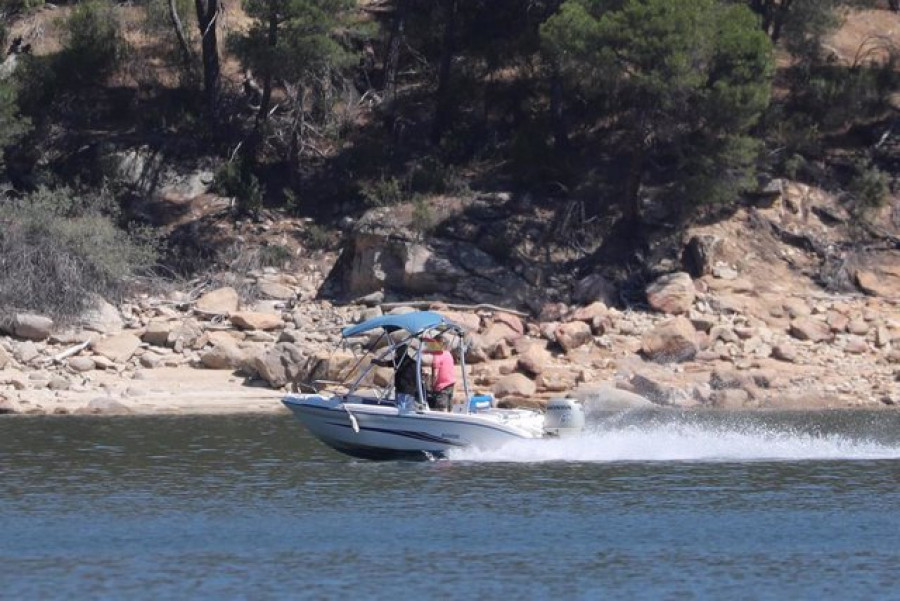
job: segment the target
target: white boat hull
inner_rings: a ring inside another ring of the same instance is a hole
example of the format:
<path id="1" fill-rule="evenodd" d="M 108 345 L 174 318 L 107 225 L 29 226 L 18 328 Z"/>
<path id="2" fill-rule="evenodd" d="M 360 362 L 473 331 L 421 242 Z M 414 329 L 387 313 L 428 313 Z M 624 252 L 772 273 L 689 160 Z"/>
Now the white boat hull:
<path id="1" fill-rule="evenodd" d="M 317 395 L 291 394 L 282 401 L 314 436 L 332 448 L 353 456 L 370 459 L 421 458 L 428 456 L 443 456 L 452 449 L 471 447 L 485 449 L 497 448 L 511 441 L 542 437 L 542 415 L 536 412 L 525 410 L 493 410 L 482 413 L 466 414 L 429 411 L 418 412 L 401 410 L 392 403 L 377 404 L 362 397 L 329 397 Z"/>

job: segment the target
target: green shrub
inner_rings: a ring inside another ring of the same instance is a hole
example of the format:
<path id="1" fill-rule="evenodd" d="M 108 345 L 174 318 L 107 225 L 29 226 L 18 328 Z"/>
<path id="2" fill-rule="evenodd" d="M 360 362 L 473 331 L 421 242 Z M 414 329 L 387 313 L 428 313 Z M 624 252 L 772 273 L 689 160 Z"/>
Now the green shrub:
<path id="1" fill-rule="evenodd" d="M 541 181 L 559 179 L 559 175 L 556 169 L 555 160 L 556 153 L 552 149 L 548 132 L 542 124 L 528 122 L 520 129 L 516 131 L 511 141 L 509 153 L 511 166 L 517 177 L 524 183 L 533 184 Z"/>
<path id="2" fill-rule="evenodd" d="M 797 179 L 806 164 L 806 159 L 801 155 L 797 153 L 793 153 L 784 160 L 782 165 L 785 176 L 791 179 Z"/>
<path id="3" fill-rule="evenodd" d="M 303 237 L 307 247 L 312 250 L 323 250 L 330 247 L 332 240 L 332 236 L 328 229 L 316 223 L 309 223 L 305 229 Z"/>
<path id="4" fill-rule="evenodd" d="M 146 230 L 127 231 L 116 227 L 114 204 L 107 193 L 79 196 L 66 189 L 51 190 L 41 189 L 24 199 L 0 201 L 0 296 L 0 311 L 30 310 L 49 315 L 61 322 L 66 322 L 81 314 L 91 301 L 91 294 L 114 300 L 120 297 L 130 277 L 155 264 L 158 249 L 154 237 Z"/>
<path id="5" fill-rule="evenodd" d="M 452 193 L 462 194 L 469 191 L 467 183 L 454 166 L 448 165 L 433 157 L 426 157 L 413 168 L 409 178 L 409 187 L 413 193 L 429 193 L 433 194 Z"/>
<path id="6" fill-rule="evenodd" d="M 267 267 L 284 268 L 292 262 L 294 257 L 290 249 L 284 246 L 275 244 L 260 247 L 259 252 L 259 262 L 261 267 Z"/>
<path id="7" fill-rule="evenodd" d="M 28 130 L 30 126 L 29 120 L 19 115 L 18 94 L 14 86 L 7 82 L 0 80 L 0 170 L 4 165 L 4 148 L 16 144 L 19 140 Z"/>
<path id="8" fill-rule="evenodd" d="M 855 164 L 856 173 L 850 183 L 848 189 L 855 202 L 855 209 L 858 214 L 863 215 L 882 208 L 885 204 L 890 192 L 890 184 L 888 176 L 868 161 L 860 161 Z"/>
<path id="9" fill-rule="evenodd" d="M 113 7 L 98 0 L 89 0 L 88 2 L 78 4 L 64 24 L 63 35 L 63 47 L 56 70 L 61 82 L 68 88 L 95 84 L 102 82 L 119 67 L 126 53 L 127 45 L 119 30 L 118 17 Z"/>
<path id="10" fill-rule="evenodd" d="M 400 179 L 394 177 L 386 178 L 383 176 L 376 180 L 361 184 L 361 192 L 365 205 L 369 207 L 380 207 L 397 205 L 404 201 L 407 197 L 407 193 Z"/>
<path id="11" fill-rule="evenodd" d="M 418 196 L 414 202 L 412 217 L 412 227 L 422 235 L 430 233 L 435 227 L 436 223 L 436 219 L 434 215 L 430 204 L 426 198 L 422 196 Z"/>
<path id="12" fill-rule="evenodd" d="M 816 65 L 810 68 L 790 71 L 792 90 L 789 107 L 792 113 L 804 115 L 824 131 L 834 131 L 855 123 L 863 122 L 878 117 L 891 107 L 890 100 L 897 87 L 896 59 L 892 57 L 882 64 L 860 64 L 849 68 L 830 65 Z"/>
<path id="13" fill-rule="evenodd" d="M 0 14 L 12 15 L 16 15 L 44 5 L 44 0 L 0 0 Z"/>
<path id="14" fill-rule="evenodd" d="M 244 162 L 227 162 L 219 168 L 215 175 L 213 189 L 217 193 L 224 196 L 230 196 L 235 198 L 238 213 L 244 215 L 257 215 L 262 208 L 264 192 L 258 178 L 251 172 Z"/>

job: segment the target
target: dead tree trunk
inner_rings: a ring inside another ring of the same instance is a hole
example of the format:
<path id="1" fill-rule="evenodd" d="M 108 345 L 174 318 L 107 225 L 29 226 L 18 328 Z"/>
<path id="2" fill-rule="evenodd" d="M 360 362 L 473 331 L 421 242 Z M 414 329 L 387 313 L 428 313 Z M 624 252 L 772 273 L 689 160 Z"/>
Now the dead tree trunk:
<path id="1" fill-rule="evenodd" d="M 271 1 L 268 26 L 267 39 L 267 48 L 270 54 L 264 64 L 264 69 L 262 74 L 263 84 L 262 96 L 259 110 L 256 117 L 255 127 L 257 134 L 268 119 L 271 102 L 273 79 L 272 56 L 274 56 L 276 47 L 278 42 L 278 20 L 277 3 Z"/>
<path id="2" fill-rule="evenodd" d="M 408 0 L 399 0 L 394 13 L 391 32 L 388 47 L 388 52 L 385 63 L 384 70 L 384 85 L 385 99 L 388 106 L 392 105 L 396 97 L 397 75 L 399 68 L 400 48 L 403 40 L 404 34 L 406 15 L 408 8 Z"/>
<path id="3" fill-rule="evenodd" d="M 220 0 L 195 0 L 199 29 L 201 37 L 204 89 L 204 103 L 207 114 L 207 119 L 210 127 L 215 128 L 218 122 L 218 109 L 220 90 L 220 64 L 218 51 L 217 28 L 217 22 L 221 9 Z"/>
<path id="4" fill-rule="evenodd" d="M 440 143 L 441 139 L 451 120 L 451 113 L 453 109 L 453 104 L 450 94 L 450 82 L 452 61 L 455 53 L 456 21 L 457 21 L 458 0 L 446 0 L 445 5 L 445 23 L 438 77 L 438 84 L 436 94 L 436 109 L 431 134 L 431 142 L 436 145 Z"/>
<path id="5" fill-rule="evenodd" d="M 568 146 L 568 138 L 564 115 L 563 102 L 563 87 L 562 78 L 558 70 L 555 68 L 551 78 L 551 92 L 550 96 L 551 106 L 551 115 L 555 146 L 558 151 L 564 151 Z"/>
<path id="6" fill-rule="evenodd" d="M 176 0 L 168 0 L 169 16 L 176 34 L 178 40 L 183 62 L 186 68 L 190 69 L 193 64 L 193 54 L 188 41 L 180 18 L 177 11 Z"/>

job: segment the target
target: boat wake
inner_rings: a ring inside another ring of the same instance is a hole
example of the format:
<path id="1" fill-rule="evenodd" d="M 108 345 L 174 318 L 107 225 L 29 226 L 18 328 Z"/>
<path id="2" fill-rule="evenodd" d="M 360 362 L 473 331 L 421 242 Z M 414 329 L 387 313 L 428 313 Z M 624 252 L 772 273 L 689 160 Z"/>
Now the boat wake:
<path id="1" fill-rule="evenodd" d="M 723 462 L 900 459 L 900 441 L 877 440 L 872 434 L 840 432 L 822 432 L 785 424 L 770 424 L 651 423 L 647 424 L 612 424 L 590 427 L 581 434 L 570 438 L 516 441 L 494 450 L 465 449 L 451 451 L 450 460 L 484 462 L 539 462 L 556 461 L 589 462 L 652 461 Z"/>

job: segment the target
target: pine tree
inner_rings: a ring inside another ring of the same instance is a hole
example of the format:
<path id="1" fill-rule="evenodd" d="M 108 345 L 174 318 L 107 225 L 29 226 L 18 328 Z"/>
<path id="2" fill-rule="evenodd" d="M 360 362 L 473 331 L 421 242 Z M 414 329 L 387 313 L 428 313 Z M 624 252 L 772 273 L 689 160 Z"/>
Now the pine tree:
<path id="1" fill-rule="evenodd" d="M 682 201 L 717 200 L 732 195 L 753 165 L 755 143 L 749 131 L 768 104 L 773 66 L 771 44 L 746 6 L 723 4 L 714 0 L 568 0 L 542 28 L 542 41 L 550 59 L 569 88 L 588 100 L 594 109 L 587 115 L 608 125 L 616 134 L 619 152 L 628 155 L 623 184 L 625 221 L 639 220 L 640 192 L 651 166 L 666 165 L 670 181 L 668 187 Z"/>
<path id="2" fill-rule="evenodd" d="M 28 130 L 30 125 L 28 120 L 19 114 L 18 97 L 15 78 L 13 73 L 7 73 L 5 68 L 0 70 L 4 72 L 0 76 L 0 171 L 4 168 L 5 163 L 4 159 L 5 149 L 16 143 Z M 5 49 L 7 37 L 5 26 L 0 22 L 0 47 Z M 11 65 L 7 60 L 15 61 L 18 57 L 8 56 L 4 61 L 0 61 L 0 64 Z"/>
<path id="3" fill-rule="evenodd" d="M 302 85 L 312 76 L 323 72 L 332 66 L 345 64 L 348 56 L 331 34 L 334 28 L 338 25 L 341 12 L 350 7 L 349 0 L 249 0 L 245 6 L 247 13 L 255 20 L 246 36 L 236 41 L 235 45 L 245 63 L 262 81 L 262 96 L 257 115 L 257 128 L 263 126 L 268 119 L 273 89 L 276 80 Z"/>

